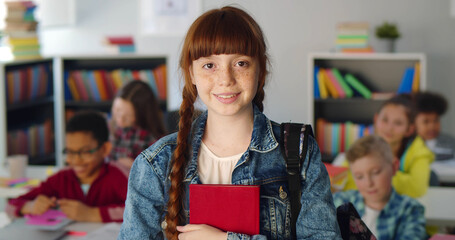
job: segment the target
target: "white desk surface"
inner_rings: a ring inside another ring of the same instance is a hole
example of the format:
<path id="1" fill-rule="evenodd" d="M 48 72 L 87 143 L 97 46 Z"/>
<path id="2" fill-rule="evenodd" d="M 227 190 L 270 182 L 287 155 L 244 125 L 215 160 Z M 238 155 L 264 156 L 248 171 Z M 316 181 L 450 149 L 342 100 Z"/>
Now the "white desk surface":
<path id="1" fill-rule="evenodd" d="M 455 226 L 455 188 L 449 187 L 430 187 L 426 195 L 418 199 L 417 199 L 425 208 L 425 217 L 427 221 L 427 225 L 446 226 Z"/>
<path id="2" fill-rule="evenodd" d="M 431 164 L 431 166 L 432 170 L 436 173 L 438 177 L 440 182 L 445 183 L 455 183 L 455 160 L 445 160 L 443 161 L 436 161 Z"/>

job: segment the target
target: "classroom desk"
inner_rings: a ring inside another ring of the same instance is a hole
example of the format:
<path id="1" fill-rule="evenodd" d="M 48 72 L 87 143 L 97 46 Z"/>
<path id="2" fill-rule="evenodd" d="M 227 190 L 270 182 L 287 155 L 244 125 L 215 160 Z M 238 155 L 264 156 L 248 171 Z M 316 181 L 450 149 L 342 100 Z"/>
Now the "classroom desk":
<path id="1" fill-rule="evenodd" d="M 455 188 L 449 187 L 430 187 L 426 195 L 418 199 L 417 199 L 425 208 L 425 217 L 427 221 L 427 225 L 444 226 L 455 226 Z"/>
<path id="2" fill-rule="evenodd" d="M 446 160 L 442 161 L 436 161 L 431 164 L 431 167 L 433 171 L 437 174 L 439 181 L 443 184 L 455 184 L 455 160 Z"/>

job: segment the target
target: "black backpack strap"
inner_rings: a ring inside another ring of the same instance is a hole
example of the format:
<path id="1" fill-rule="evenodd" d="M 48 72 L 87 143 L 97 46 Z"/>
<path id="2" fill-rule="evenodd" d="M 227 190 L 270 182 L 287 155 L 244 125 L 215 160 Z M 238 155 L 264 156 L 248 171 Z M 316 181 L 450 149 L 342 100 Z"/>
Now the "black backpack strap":
<path id="1" fill-rule="evenodd" d="M 308 142 L 308 135 L 313 135 L 312 130 L 310 125 L 295 123 L 281 123 L 281 150 L 286 163 L 290 196 L 291 210 L 291 229 L 293 238 L 296 239 L 296 223 L 301 207 L 300 199 L 301 193 L 300 189 L 301 185 L 300 173 L 302 165 L 306 157 Z"/>

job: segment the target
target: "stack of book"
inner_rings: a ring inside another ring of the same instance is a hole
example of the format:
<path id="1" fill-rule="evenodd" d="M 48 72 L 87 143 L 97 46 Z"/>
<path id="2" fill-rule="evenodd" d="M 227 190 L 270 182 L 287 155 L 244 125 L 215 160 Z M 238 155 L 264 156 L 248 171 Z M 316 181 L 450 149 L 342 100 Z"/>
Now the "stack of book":
<path id="1" fill-rule="evenodd" d="M 40 51 L 40 47 L 36 29 L 38 22 L 35 20 L 34 13 L 36 6 L 32 1 L 6 1 L 7 12 L 5 21 L 6 23 L 5 31 L 9 38 L 9 43 L 14 59 L 37 59 L 41 58 Z"/>
<path id="2" fill-rule="evenodd" d="M 135 51 L 135 46 L 133 37 L 129 36 L 109 36 L 104 40 L 107 49 L 109 52 L 117 54 L 118 53 L 134 53 Z"/>
<path id="3" fill-rule="evenodd" d="M 337 51 L 341 52 L 358 53 L 365 53 L 374 52 L 373 48 L 368 45 L 368 36 L 369 36 L 368 32 L 369 24 L 364 22 L 346 22 L 344 23 L 339 23 L 337 26 L 337 30 L 336 47 Z"/>

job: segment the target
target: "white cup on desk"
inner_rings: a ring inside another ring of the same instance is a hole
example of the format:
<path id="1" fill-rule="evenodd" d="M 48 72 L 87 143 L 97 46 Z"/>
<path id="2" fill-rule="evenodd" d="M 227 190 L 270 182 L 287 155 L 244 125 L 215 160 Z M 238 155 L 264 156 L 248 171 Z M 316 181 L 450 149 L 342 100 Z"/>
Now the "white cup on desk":
<path id="1" fill-rule="evenodd" d="M 28 156 L 26 155 L 19 154 L 17 155 L 11 155 L 7 157 L 7 164 L 10 178 L 12 179 L 16 179 L 23 178 L 26 176 L 26 170 L 28 163 Z"/>

